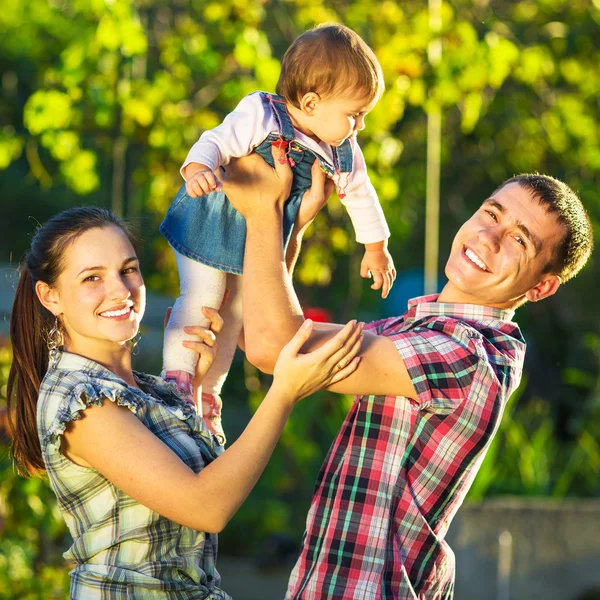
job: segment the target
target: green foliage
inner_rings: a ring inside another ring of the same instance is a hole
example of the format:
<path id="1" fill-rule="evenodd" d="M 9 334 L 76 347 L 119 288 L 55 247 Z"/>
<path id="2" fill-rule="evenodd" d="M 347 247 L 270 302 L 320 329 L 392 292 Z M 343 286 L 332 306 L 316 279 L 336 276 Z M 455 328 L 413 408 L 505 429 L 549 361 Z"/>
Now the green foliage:
<path id="1" fill-rule="evenodd" d="M 60 555 L 66 547 L 66 526 L 58 510 L 55 497 L 46 480 L 39 478 L 25 479 L 17 475 L 13 462 L 9 454 L 6 417 L 6 385 L 12 353 L 6 339 L 0 337 L 0 597 L 7 600 L 33 600 L 60 599 L 68 596 L 68 576 L 66 566 Z"/>
<path id="2" fill-rule="evenodd" d="M 578 426 L 571 439 L 561 443 L 557 437 L 549 403 L 540 398 L 534 398 L 519 410 L 518 401 L 526 385 L 526 379 L 518 391 L 510 399 L 498 432 L 493 441 L 469 494 L 469 499 L 478 500 L 487 495 L 504 494 L 538 496 L 561 498 L 571 495 L 593 496 L 599 492 L 598 477 L 600 470 L 600 438 L 592 434 L 592 427 L 597 428 L 600 424 L 600 406 L 596 400 L 592 401 L 586 413 L 586 421 L 583 427 Z"/>

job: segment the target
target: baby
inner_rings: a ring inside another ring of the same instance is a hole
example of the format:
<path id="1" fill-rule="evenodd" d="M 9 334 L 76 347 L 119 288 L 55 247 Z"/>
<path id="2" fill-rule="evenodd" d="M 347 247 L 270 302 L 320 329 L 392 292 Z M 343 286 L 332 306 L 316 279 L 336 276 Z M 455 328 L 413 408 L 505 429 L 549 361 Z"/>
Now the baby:
<path id="1" fill-rule="evenodd" d="M 191 392 L 191 380 L 198 355 L 180 345 L 184 337 L 183 324 L 209 325 L 201 311 L 201 306 L 220 307 L 226 288 L 231 292 L 223 310 L 224 327 L 220 335 L 217 357 L 203 383 L 202 410 L 208 429 L 224 443 L 225 439 L 220 419 L 221 409 L 220 390 L 231 364 L 242 325 L 240 276 L 242 272 L 246 230 L 244 218 L 233 208 L 221 189 L 217 170 L 234 158 L 257 152 L 273 166 L 271 144 L 284 147 L 294 174 L 291 192 L 284 209 L 284 245 L 288 243 L 303 194 L 311 185 L 311 169 L 315 159 L 334 182 L 340 199 L 350 215 L 357 241 L 365 246 L 360 275 L 374 278 L 373 289 L 382 289 L 386 295 L 395 277 L 393 261 L 387 249 L 389 230 L 375 191 L 367 174 L 364 158 L 356 140 L 356 133 L 364 128 L 366 116 L 381 97 L 384 87 L 381 68 L 373 52 L 355 32 L 341 25 L 324 25 L 309 31 L 297 38 L 284 55 L 276 94 L 256 92 L 244 98 L 219 126 L 203 134 L 190 150 L 181 170 L 185 183 L 172 203 L 160 228 L 174 250 L 180 279 L 180 296 L 175 303 L 165 333 L 162 375 L 186 394 Z"/>

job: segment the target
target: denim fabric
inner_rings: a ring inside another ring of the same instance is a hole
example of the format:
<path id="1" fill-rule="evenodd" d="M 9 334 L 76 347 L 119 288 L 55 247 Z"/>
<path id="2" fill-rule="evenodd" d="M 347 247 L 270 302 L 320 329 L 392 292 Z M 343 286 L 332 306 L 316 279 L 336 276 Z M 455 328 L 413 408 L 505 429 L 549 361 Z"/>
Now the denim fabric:
<path id="1" fill-rule="evenodd" d="M 223 192 L 215 192 L 193 199 L 186 193 L 184 183 L 173 201 L 159 229 L 176 251 L 190 258 L 222 271 L 237 274 L 242 274 L 246 231 L 245 219 L 231 204 Z M 261 96 L 265 109 L 273 112 L 279 125 L 279 134 L 271 134 L 254 150 L 270 164 L 274 166 L 271 150 L 271 143 L 278 140 L 284 140 L 290 143 L 288 154 L 294 175 L 290 195 L 284 206 L 283 227 L 284 245 L 287 247 L 303 194 L 311 185 L 311 171 L 315 158 L 319 160 L 323 169 L 330 175 L 351 172 L 353 163 L 350 143 L 347 139 L 341 146 L 333 148 L 334 164 L 329 164 L 326 160 L 294 141 L 294 130 L 283 99 L 277 95 L 258 92 Z"/>

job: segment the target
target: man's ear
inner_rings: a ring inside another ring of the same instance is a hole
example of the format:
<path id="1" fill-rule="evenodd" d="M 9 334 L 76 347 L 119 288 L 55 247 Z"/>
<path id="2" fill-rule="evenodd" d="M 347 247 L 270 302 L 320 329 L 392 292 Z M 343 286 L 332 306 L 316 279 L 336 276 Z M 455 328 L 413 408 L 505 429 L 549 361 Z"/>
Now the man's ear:
<path id="1" fill-rule="evenodd" d="M 42 281 L 38 281 L 35 285 L 35 292 L 41 304 L 55 316 L 57 316 L 61 313 L 59 298 L 57 291 L 46 283 Z"/>
<path id="2" fill-rule="evenodd" d="M 314 92 L 309 92 L 304 95 L 300 101 L 299 106 L 301 111 L 307 116 L 313 116 L 316 108 L 321 99 L 318 93 Z"/>
<path id="3" fill-rule="evenodd" d="M 532 302 L 536 302 L 552 295 L 556 292 L 561 284 L 561 279 L 559 275 L 553 274 L 548 274 L 537 284 L 526 293 L 525 295 L 527 299 Z"/>

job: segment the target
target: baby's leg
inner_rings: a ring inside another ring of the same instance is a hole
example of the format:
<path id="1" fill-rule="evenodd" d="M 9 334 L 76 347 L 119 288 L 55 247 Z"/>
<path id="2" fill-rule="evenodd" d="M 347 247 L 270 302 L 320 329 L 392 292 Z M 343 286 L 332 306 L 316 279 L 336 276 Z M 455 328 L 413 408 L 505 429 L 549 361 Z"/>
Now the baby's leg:
<path id="1" fill-rule="evenodd" d="M 225 292 L 226 280 L 226 273 L 214 269 L 194 260 L 190 259 L 175 251 L 180 283 L 180 295 L 174 305 L 165 331 L 163 353 L 163 376 L 167 379 L 174 380 L 181 389 L 186 392 L 190 391 L 192 378 L 198 358 L 197 353 L 182 346 L 182 340 L 192 338 L 183 331 L 184 326 L 194 325 L 209 326 L 210 322 L 202 313 L 201 308 L 205 306 L 216 308 L 220 307 Z"/>
<path id="2" fill-rule="evenodd" d="M 203 416 L 209 429 L 224 443 L 225 439 L 221 425 L 221 412 L 222 402 L 220 396 L 221 389 L 229 371 L 237 345 L 242 326 L 242 295 L 241 276 L 231 274 L 227 274 L 227 288 L 229 292 L 229 297 L 221 312 L 224 322 L 223 328 L 218 338 L 218 349 L 215 359 L 202 384 L 203 391 L 202 396 Z"/>
<path id="3" fill-rule="evenodd" d="M 228 273 L 227 278 L 228 299 L 221 312 L 224 321 L 223 328 L 218 337 L 218 349 L 216 357 L 203 382 L 203 393 L 219 395 L 230 368 L 237 345 L 242 326 L 242 295 L 241 276 Z"/>

